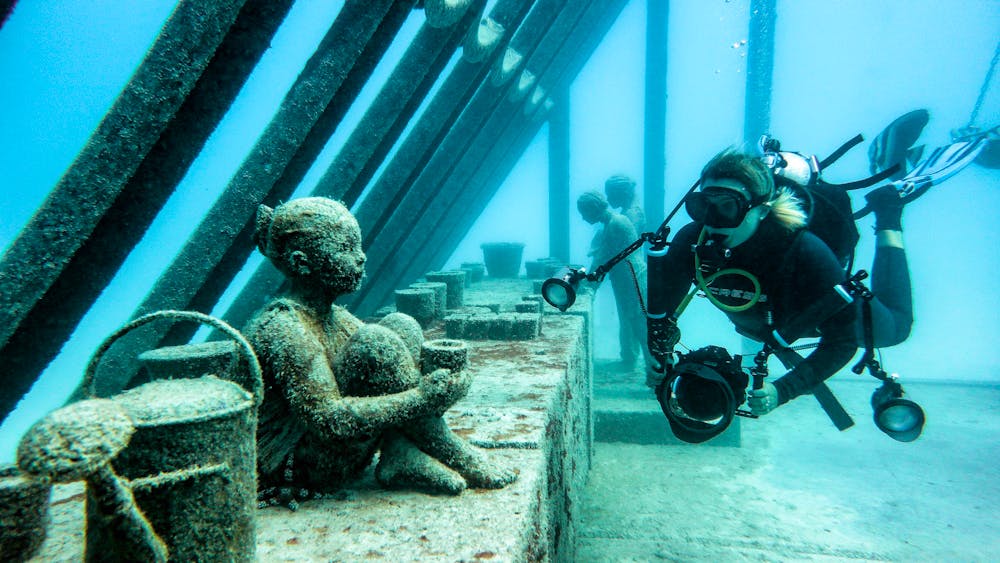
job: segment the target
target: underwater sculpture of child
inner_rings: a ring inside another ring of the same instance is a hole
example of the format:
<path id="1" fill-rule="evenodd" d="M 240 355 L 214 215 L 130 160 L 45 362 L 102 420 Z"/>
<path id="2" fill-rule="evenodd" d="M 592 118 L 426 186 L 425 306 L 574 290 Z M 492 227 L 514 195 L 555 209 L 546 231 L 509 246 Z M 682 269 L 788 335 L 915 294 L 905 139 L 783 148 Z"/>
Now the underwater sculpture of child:
<path id="1" fill-rule="evenodd" d="M 514 481 L 516 475 L 452 432 L 441 415 L 468 392 L 471 381 L 468 371 L 439 369 L 422 376 L 418 368 L 423 334 L 417 320 L 400 313 L 390 314 L 377 324 L 365 324 L 333 300 L 358 289 L 363 278 L 365 261 L 358 222 L 346 207 L 330 198 L 312 197 L 293 200 L 273 208 L 259 206 L 254 239 L 260 251 L 289 279 L 289 290 L 266 305 L 248 324 L 244 332 L 257 353 L 263 369 L 265 393 L 260 409 L 257 435 L 259 488 L 266 502 L 287 502 L 273 497 L 300 488 L 317 493 L 335 490 L 360 474 L 380 450 L 375 476 L 384 487 L 414 489 L 434 493 L 457 494 L 466 488 L 499 488 Z"/>

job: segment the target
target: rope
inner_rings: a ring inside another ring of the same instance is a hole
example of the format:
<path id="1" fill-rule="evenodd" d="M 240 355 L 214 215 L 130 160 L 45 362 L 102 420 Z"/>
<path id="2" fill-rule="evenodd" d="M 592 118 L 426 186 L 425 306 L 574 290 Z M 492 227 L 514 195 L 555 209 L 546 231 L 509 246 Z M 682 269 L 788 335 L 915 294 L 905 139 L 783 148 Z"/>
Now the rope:
<path id="1" fill-rule="evenodd" d="M 993 74 L 1000 58 L 1000 42 L 998 42 L 996 49 L 983 83 L 969 121 L 968 127 L 972 127 L 976 120 L 989 88 Z"/>

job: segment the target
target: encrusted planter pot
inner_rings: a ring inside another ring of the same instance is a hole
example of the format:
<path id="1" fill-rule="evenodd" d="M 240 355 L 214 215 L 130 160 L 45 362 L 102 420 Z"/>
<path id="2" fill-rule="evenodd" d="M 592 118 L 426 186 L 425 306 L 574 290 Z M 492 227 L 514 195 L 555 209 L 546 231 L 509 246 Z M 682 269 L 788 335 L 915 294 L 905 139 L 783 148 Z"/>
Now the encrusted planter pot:
<path id="1" fill-rule="evenodd" d="M 492 243 L 483 243 L 481 247 L 484 253 L 484 259 L 487 273 L 490 277 L 499 278 L 517 278 L 520 272 L 524 243 L 508 242 L 496 242 Z"/>
<path id="2" fill-rule="evenodd" d="M 434 295 L 433 291 L 429 289 L 404 289 L 395 291 L 395 298 L 396 310 L 411 316 L 419 322 L 423 328 L 427 328 L 431 324 L 435 317 L 436 311 Z"/>
<path id="3" fill-rule="evenodd" d="M 462 270 L 449 270 L 443 271 L 428 272 L 424 277 L 430 282 L 438 282 L 445 283 L 447 287 L 447 297 L 446 309 L 456 309 L 464 305 L 464 290 L 468 276 L 466 272 Z"/>
<path id="4" fill-rule="evenodd" d="M 421 365 L 422 372 L 427 374 L 441 368 L 445 368 L 453 372 L 465 370 L 468 364 L 468 348 L 464 341 L 453 339 L 436 339 L 423 342 L 422 346 Z"/>
<path id="5" fill-rule="evenodd" d="M 526 276 L 530 279 L 545 279 L 551 277 L 563 265 L 554 258 L 544 258 L 525 262 Z"/>
<path id="6" fill-rule="evenodd" d="M 409 285 L 410 289 L 425 289 L 433 291 L 434 305 L 434 320 L 444 319 L 446 308 L 450 308 L 447 304 L 447 284 L 439 281 L 429 281 L 427 282 L 416 282 Z"/>
<path id="7" fill-rule="evenodd" d="M 466 262 L 461 264 L 460 269 L 466 273 L 466 285 L 467 287 L 474 283 L 480 282 L 483 280 L 485 273 L 485 266 L 483 263 L 475 262 Z"/>

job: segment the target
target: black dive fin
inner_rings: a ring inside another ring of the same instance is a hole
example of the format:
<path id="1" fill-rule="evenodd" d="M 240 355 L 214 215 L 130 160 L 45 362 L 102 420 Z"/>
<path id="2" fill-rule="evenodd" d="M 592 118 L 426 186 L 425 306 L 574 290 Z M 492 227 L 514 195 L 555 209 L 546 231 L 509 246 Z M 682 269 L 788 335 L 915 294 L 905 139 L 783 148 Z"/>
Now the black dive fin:
<path id="1" fill-rule="evenodd" d="M 906 159 L 908 150 L 918 139 L 929 120 L 929 112 L 925 109 L 918 109 L 907 113 L 897 118 L 882 131 L 871 143 L 868 154 L 870 163 L 870 172 L 874 174 L 887 169 L 895 164 L 902 162 Z"/>
<path id="2" fill-rule="evenodd" d="M 955 142 L 945 146 L 936 148 L 924 159 L 919 162 L 902 178 L 889 183 L 899 191 L 904 203 L 910 202 L 922 195 L 933 186 L 942 183 L 956 174 L 974 161 L 988 142 L 985 136 L 980 136 L 971 140 Z M 866 206 L 854 214 L 855 220 L 870 213 L 870 208 Z"/>

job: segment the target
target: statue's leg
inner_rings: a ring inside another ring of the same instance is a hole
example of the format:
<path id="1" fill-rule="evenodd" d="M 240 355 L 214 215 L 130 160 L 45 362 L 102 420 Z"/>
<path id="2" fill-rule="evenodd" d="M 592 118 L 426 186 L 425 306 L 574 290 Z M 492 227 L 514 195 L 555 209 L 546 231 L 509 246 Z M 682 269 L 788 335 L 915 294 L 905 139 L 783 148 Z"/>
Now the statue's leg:
<path id="1" fill-rule="evenodd" d="M 375 470 L 376 479 L 386 488 L 401 489 L 414 489 L 436 494 L 460 494 L 466 487 L 466 482 L 460 475 L 420 450 L 405 437 L 393 430 L 385 433 L 381 449 L 380 458 Z"/>
<path id="2" fill-rule="evenodd" d="M 484 452 L 473 446 L 450 430 L 443 418 L 438 416 L 428 416 L 413 421 L 400 429 L 417 447 L 459 473 L 471 488 L 500 488 L 513 482 L 517 476 L 515 472 L 490 459 Z"/>

